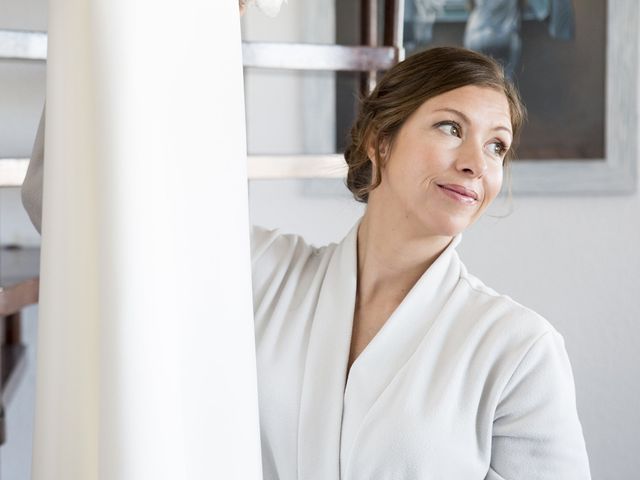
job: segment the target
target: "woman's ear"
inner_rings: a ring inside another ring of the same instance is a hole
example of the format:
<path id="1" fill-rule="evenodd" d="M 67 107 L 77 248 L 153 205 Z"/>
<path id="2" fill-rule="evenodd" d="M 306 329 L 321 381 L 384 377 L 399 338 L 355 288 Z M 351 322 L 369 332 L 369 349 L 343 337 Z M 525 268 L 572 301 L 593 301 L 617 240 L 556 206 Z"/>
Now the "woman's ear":
<path id="1" fill-rule="evenodd" d="M 383 168 L 388 156 L 390 146 L 390 142 L 386 139 L 381 140 L 378 147 L 379 151 L 380 159 L 382 163 L 381 168 Z M 377 163 L 375 148 L 375 143 L 371 142 L 367 150 L 367 154 L 370 160 L 373 163 L 374 167 Z"/>
<path id="2" fill-rule="evenodd" d="M 367 155 L 369 159 L 372 163 L 374 165 L 376 165 L 376 158 L 375 149 L 372 143 L 369 143 L 369 145 L 367 149 Z"/>
<path id="3" fill-rule="evenodd" d="M 381 142 L 379 150 L 380 150 L 380 155 L 383 160 L 386 160 L 387 158 L 389 147 L 389 142 L 387 138 L 385 138 Z"/>
<path id="4" fill-rule="evenodd" d="M 379 184 L 378 175 L 382 176 L 382 173 L 385 167 L 390 151 L 390 142 L 388 138 L 380 140 L 374 136 L 374 141 L 370 142 L 367 151 L 367 155 L 372 164 L 371 175 L 371 184 L 375 185 Z M 378 146 L 380 165 L 378 165 L 378 160 L 376 157 L 375 141 L 379 141 Z"/>
<path id="5" fill-rule="evenodd" d="M 374 166 L 377 164 L 375 144 L 376 140 L 379 142 L 378 146 L 380 158 L 383 164 L 386 159 L 389 147 L 389 142 L 387 138 L 381 139 L 383 140 L 378 139 L 376 135 L 372 135 L 372 139 L 369 143 L 367 150 L 367 156 Z"/>

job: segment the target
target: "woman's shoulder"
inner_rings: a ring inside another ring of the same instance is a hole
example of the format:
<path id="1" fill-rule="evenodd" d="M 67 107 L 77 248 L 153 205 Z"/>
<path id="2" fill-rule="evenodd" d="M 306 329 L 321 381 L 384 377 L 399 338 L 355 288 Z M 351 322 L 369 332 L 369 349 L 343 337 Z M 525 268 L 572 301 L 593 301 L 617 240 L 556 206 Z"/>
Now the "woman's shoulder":
<path id="1" fill-rule="evenodd" d="M 526 338 L 532 342 L 547 334 L 554 336 L 561 336 L 552 324 L 543 316 L 533 309 L 522 304 L 508 295 L 500 293 L 486 284 L 476 276 L 468 272 L 462 264 L 460 280 L 473 304 L 482 313 L 479 317 L 504 333 L 510 332 L 517 337 Z"/>
<path id="2" fill-rule="evenodd" d="M 256 226 L 251 227 L 251 258 L 252 280 L 255 303 L 260 304 L 272 297 L 276 299 L 286 285 L 296 291 L 302 291 L 306 288 L 311 288 L 323 275 L 336 244 L 331 244 L 321 247 L 317 247 L 307 242 L 302 236 Z"/>
<path id="3" fill-rule="evenodd" d="M 296 234 L 284 233 L 277 229 L 271 229 L 256 225 L 252 225 L 250 239 L 252 264 L 266 260 L 274 260 L 280 262 L 287 259 L 304 258 L 311 256 L 321 256 L 334 248 L 336 244 L 330 244 L 325 246 L 317 247 L 309 243 L 301 236 Z"/>

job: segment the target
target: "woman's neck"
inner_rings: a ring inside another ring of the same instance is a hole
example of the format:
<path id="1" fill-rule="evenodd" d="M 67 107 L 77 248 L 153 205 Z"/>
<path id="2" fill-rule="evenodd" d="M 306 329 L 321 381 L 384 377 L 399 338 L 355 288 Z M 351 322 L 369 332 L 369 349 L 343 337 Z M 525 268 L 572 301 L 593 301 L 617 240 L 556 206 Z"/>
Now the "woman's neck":
<path id="1" fill-rule="evenodd" d="M 413 224 L 401 215 L 395 215 L 376 208 L 368 208 L 360 224 L 358 231 L 358 296 L 362 301 L 380 294 L 398 296 L 402 299 L 451 241 L 451 237 L 441 236 L 428 236 L 420 235 Z"/>

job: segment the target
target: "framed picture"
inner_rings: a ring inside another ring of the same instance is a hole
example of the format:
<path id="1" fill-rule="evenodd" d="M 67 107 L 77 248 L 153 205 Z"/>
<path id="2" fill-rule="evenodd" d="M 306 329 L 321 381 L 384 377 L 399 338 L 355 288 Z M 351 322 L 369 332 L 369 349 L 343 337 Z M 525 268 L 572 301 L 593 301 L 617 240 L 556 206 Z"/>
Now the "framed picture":
<path id="1" fill-rule="evenodd" d="M 640 5 L 636 0 L 405 0 L 404 42 L 406 56 L 429 47 L 447 45 L 463 46 L 486 53 L 499 61 L 518 86 L 528 110 L 528 120 L 523 130 L 517 152 L 519 157 L 512 165 L 513 192 L 519 194 L 615 194 L 634 193 L 637 188 L 637 139 L 638 25 Z M 347 125 L 351 121 L 341 117 L 338 111 L 338 125 Z"/>

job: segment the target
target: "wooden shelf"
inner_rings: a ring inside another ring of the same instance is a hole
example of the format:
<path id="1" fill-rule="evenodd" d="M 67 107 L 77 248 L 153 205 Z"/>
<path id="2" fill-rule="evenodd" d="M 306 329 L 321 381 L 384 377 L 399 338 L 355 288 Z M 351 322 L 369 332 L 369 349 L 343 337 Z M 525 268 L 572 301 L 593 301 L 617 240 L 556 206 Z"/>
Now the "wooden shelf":
<path id="1" fill-rule="evenodd" d="M 326 179 L 345 178 L 347 171 L 346 165 L 342 154 L 308 155 L 249 155 L 247 158 L 248 180 L 309 178 Z M 0 158 L 0 187 L 17 187 L 21 186 L 27 171 L 29 159 L 4 159 Z"/>

